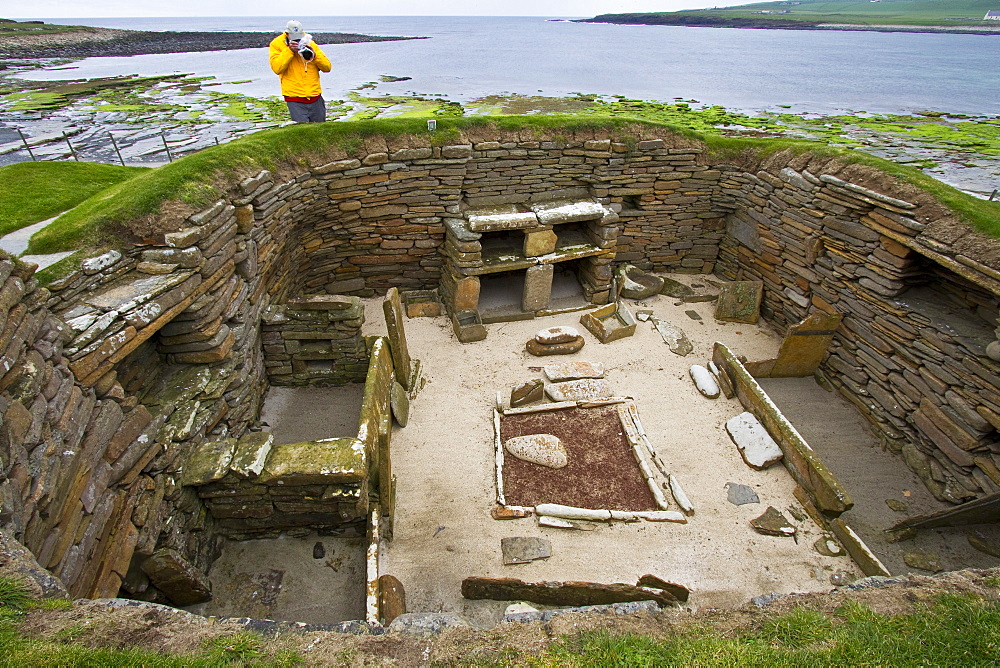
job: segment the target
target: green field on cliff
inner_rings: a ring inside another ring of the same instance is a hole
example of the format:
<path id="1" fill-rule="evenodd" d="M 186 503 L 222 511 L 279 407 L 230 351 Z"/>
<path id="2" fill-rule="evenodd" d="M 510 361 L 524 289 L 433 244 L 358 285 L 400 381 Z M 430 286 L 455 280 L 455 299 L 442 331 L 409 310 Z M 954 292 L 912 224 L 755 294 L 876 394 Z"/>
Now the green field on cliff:
<path id="1" fill-rule="evenodd" d="M 992 24 L 983 20 L 988 10 L 1000 10 L 1000 0 L 842 0 L 838 1 L 816 0 L 783 0 L 775 2 L 762 2 L 728 7 L 674 12 L 617 14 L 606 14 L 595 18 L 623 22 L 628 17 L 642 23 L 681 24 L 706 19 L 740 19 L 790 21 L 813 23 L 843 23 L 869 25 L 905 25 L 960 26 Z"/>

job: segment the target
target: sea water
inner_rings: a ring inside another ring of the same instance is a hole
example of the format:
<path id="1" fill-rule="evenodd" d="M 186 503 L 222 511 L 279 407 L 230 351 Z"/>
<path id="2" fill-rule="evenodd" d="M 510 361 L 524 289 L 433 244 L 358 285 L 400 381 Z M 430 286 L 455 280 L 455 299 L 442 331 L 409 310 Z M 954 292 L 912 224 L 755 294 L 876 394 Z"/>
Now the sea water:
<path id="1" fill-rule="evenodd" d="M 829 31 L 752 30 L 715 28 L 594 24 L 530 17 L 289 17 L 301 20 L 308 31 L 423 37 L 428 39 L 325 46 L 334 70 L 322 77 L 326 99 L 344 98 L 348 92 L 372 81 L 377 84 L 365 94 L 436 95 L 463 103 L 491 94 L 566 96 L 578 93 L 661 101 L 690 100 L 746 111 L 787 109 L 794 113 L 829 113 L 842 112 L 905 113 L 931 111 L 985 115 L 1000 114 L 996 67 L 1000 60 L 1000 35 L 973 35 Z M 216 77 L 222 84 L 215 89 L 258 97 L 278 95 L 278 81 L 267 65 L 267 50 L 262 49 L 87 59 L 74 63 L 75 69 L 36 71 L 22 76 L 34 79 L 94 78 L 133 74 L 145 76 L 181 73 Z M 283 17 L 45 19 L 49 22 L 147 30 L 258 31 L 276 35 L 287 19 Z M 382 75 L 411 78 L 405 81 L 378 82 Z"/>

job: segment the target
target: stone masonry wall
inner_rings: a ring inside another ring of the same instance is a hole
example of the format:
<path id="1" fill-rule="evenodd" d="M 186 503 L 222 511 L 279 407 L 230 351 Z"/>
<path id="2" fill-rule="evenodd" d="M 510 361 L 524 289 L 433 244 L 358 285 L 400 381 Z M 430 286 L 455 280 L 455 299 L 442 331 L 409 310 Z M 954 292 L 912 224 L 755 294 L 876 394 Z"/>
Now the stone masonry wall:
<path id="1" fill-rule="evenodd" d="M 785 167 L 773 173 L 730 175 L 729 181 L 741 184 L 721 249 L 718 273 L 726 278 L 763 280 L 765 287 L 762 313 L 779 326 L 793 324 L 815 309 L 844 315 L 823 370 L 834 386 L 860 409 L 889 448 L 901 455 L 937 498 L 955 503 L 1000 491 L 1000 364 L 986 354 L 987 346 L 996 346 L 1000 280 L 997 246 L 964 227 L 922 215 L 918 205 L 878 193 L 833 176 Z"/>
<path id="2" fill-rule="evenodd" d="M 808 157 L 769 157 L 767 164 L 711 164 L 702 148 L 678 136 L 609 138 L 590 131 L 555 139 L 504 132 L 486 140 L 432 146 L 426 138 L 385 139 L 375 148 L 279 178 L 267 171 L 234 184 L 222 200 L 185 220 L 181 230 L 85 261 L 80 270 L 42 289 L 19 262 L 0 261 L 0 526 L 19 539 L 78 596 L 116 595 L 120 587 L 137 596 L 159 600 L 140 566 L 154 554 L 167 554 L 178 568 L 206 569 L 218 551 L 218 527 L 195 490 L 177 483 L 182 461 L 205 441 L 237 440 L 254 431 L 269 374 L 281 354 L 264 318 L 294 299 L 340 294 L 370 296 L 390 288 L 433 290 L 440 285 L 446 225 L 466 208 L 565 197 L 593 198 L 621 215 L 616 258 L 661 271 L 709 273 L 765 281 L 763 315 L 781 329 L 816 309 L 844 314 L 825 373 L 941 498 L 957 501 L 1000 489 L 1000 407 L 996 334 L 1000 271 L 1000 246 L 951 221 L 947 210 L 911 188 L 882 177 L 872 189 L 859 185 L 874 176 Z"/>

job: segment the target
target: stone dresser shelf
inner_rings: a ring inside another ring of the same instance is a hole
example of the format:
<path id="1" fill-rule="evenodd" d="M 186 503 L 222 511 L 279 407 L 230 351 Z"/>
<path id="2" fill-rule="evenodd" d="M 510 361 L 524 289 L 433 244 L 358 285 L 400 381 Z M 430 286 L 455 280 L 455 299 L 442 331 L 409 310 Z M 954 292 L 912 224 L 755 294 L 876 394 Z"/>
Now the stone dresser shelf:
<path id="1" fill-rule="evenodd" d="M 496 240 L 492 243 L 488 241 L 483 244 L 483 255 L 484 266 L 467 269 L 465 273 L 469 275 L 481 275 L 526 269 L 532 266 L 550 264 L 608 254 L 612 252 L 588 242 L 584 234 L 578 230 L 559 236 L 554 252 L 534 257 L 526 257 L 518 246 L 510 239 Z"/>
<path id="2" fill-rule="evenodd" d="M 444 302 L 450 313 L 464 313 L 466 318 L 476 317 L 480 310 L 481 276 L 518 272 L 524 272 L 521 303 L 500 309 L 515 312 L 518 318 L 547 313 L 552 305 L 552 288 L 556 265 L 562 263 L 573 272 L 582 289 L 584 303 L 579 308 L 606 303 L 610 294 L 611 264 L 614 260 L 618 228 L 618 217 L 604 201 L 578 194 L 574 197 L 529 201 L 466 209 L 461 218 L 446 219 L 446 236 L 443 251 L 445 266 L 440 287 Z M 482 322 L 495 321 L 496 317 L 483 314 Z"/>

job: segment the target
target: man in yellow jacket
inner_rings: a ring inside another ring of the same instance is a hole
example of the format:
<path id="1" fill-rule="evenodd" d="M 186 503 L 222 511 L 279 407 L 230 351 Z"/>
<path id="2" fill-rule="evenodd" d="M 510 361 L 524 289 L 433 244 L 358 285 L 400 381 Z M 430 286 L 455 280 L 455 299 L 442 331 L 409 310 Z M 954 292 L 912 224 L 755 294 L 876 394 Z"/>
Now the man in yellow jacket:
<path id="1" fill-rule="evenodd" d="M 292 20 L 287 23 L 285 31 L 272 40 L 269 47 L 269 60 L 272 70 L 279 76 L 282 94 L 288 107 L 292 120 L 296 122 L 322 122 L 326 120 L 325 102 L 322 97 L 319 72 L 331 72 L 331 62 L 310 36 L 304 32 L 299 21 Z"/>

